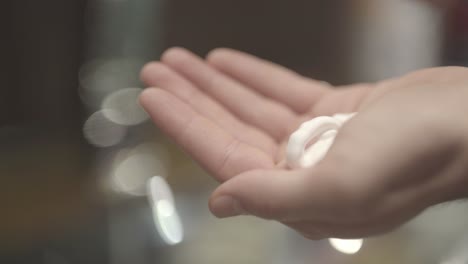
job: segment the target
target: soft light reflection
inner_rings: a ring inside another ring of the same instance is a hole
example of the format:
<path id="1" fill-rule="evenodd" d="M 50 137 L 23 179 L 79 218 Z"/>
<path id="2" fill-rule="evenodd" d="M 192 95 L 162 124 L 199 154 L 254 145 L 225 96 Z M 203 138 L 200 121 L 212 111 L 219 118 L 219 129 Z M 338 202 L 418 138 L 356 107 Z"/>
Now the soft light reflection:
<path id="1" fill-rule="evenodd" d="M 113 177 L 113 186 L 117 191 L 137 196 L 145 196 L 147 191 L 146 183 L 151 176 L 157 174 L 166 175 L 166 170 L 164 165 L 157 156 L 148 153 L 135 151 L 131 151 L 123 150 L 124 154 L 118 155 L 119 159 L 116 159 L 116 164 L 112 175 Z"/>
<path id="2" fill-rule="evenodd" d="M 330 244 L 338 251 L 345 254 L 355 254 L 361 250 L 363 243 L 363 239 L 347 239 L 347 240 L 331 238 L 332 239 L 329 239 Z"/>
<path id="3" fill-rule="evenodd" d="M 106 118 L 105 112 L 111 110 L 101 110 L 91 115 L 86 121 L 83 127 L 83 134 L 90 144 L 94 145 L 98 147 L 108 147 L 113 146 L 121 142 L 125 136 L 127 132 L 126 128 L 113 122 Z"/>
<path id="4" fill-rule="evenodd" d="M 164 242 L 170 245 L 175 245 L 183 241 L 183 227 L 178 214 L 174 205 L 174 201 L 171 189 L 164 178 L 156 176 L 152 178 L 148 181 L 148 198 L 152 206 L 153 216 L 156 228 Z"/>
<path id="5" fill-rule="evenodd" d="M 114 92 L 107 96 L 104 100 L 101 107 L 103 109 L 109 109 L 113 111 L 106 111 L 106 117 L 112 121 L 118 124 L 130 126 L 131 125 L 136 125 L 142 123 L 149 118 L 148 116 L 139 103 L 138 98 L 142 90 L 143 89 L 137 88 L 126 88 L 121 90 Z"/>
<path id="6" fill-rule="evenodd" d="M 181 243 L 183 239 L 183 230 L 180 218 L 176 211 L 171 203 L 165 200 L 160 200 L 162 201 L 158 201 L 157 206 L 153 208 L 153 214 L 156 226 L 159 233 L 164 241 L 165 242 L 170 245 L 175 245 Z"/>
<path id="7" fill-rule="evenodd" d="M 174 214 L 175 209 L 174 208 L 174 207 L 169 201 L 165 200 L 160 200 L 157 204 L 157 209 L 159 213 L 162 217 L 169 217 Z"/>
<path id="8" fill-rule="evenodd" d="M 148 198 L 152 204 L 156 204 L 158 201 L 163 200 L 170 201 L 168 202 L 174 203 L 174 198 L 170 187 L 164 178 L 159 176 L 156 176 L 151 178 L 148 182 L 147 186 L 148 190 Z"/>

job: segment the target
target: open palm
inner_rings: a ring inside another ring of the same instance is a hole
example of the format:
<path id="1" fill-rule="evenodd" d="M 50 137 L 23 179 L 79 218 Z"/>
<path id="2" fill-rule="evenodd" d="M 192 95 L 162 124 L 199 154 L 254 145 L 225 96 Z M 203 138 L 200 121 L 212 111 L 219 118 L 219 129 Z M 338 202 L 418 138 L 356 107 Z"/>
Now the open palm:
<path id="1" fill-rule="evenodd" d="M 320 115 L 355 111 L 362 99 L 369 89 L 365 84 L 341 90 L 332 89 L 328 84 L 303 77 L 285 68 L 237 51 L 226 49 L 217 49 L 210 53 L 205 60 L 181 48 L 173 48 L 164 53 L 160 62 L 152 62 L 142 70 L 142 79 L 149 86 L 158 88 L 147 89 L 141 97 L 142 104 L 147 110 L 156 124 L 201 165 L 218 180 L 223 182 L 239 174 L 250 170 L 282 168 L 282 156 L 284 145 L 290 133 L 304 121 Z"/>
<path id="2" fill-rule="evenodd" d="M 468 149 L 467 126 L 461 125 L 460 120 L 466 120 L 467 76 L 468 68 L 446 67 L 422 70 L 397 78 L 370 85 L 355 85 L 340 89 L 333 89 L 325 83 L 305 78 L 279 66 L 233 50 L 222 49 L 214 51 L 204 60 L 183 49 L 177 48 L 166 51 L 161 61 L 148 64 L 142 72 L 143 79 L 148 85 L 158 87 L 148 89 L 141 95 L 141 102 L 156 124 L 218 180 L 224 183 L 215 190 L 210 199 L 210 209 L 218 218 L 247 214 L 282 222 L 310 238 L 339 237 L 343 238 L 362 237 L 386 232 L 400 225 L 431 205 L 466 196 L 466 178 Z M 359 111 L 359 114 L 341 128 L 332 146 L 324 159 L 311 168 L 292 170 L 285 169 L 282 155 L 287 137 L 303 121 L 317 116 Z"/>

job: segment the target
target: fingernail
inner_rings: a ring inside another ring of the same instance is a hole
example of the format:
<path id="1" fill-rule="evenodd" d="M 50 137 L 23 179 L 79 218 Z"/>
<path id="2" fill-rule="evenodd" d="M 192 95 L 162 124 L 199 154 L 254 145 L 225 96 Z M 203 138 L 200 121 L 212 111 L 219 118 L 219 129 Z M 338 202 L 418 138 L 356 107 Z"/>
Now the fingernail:
<path id="1" fill-rule="evenodd" d="M 245 214 L 245 212 L 242 208 L 239 202 L 233 198 L 229 196 L 221 196 L 213 200 L 211 207 L 212 205 L 212 210 L 215 215 L 220 218 L 224 218 L 236 216 L 240 215 Z"/>

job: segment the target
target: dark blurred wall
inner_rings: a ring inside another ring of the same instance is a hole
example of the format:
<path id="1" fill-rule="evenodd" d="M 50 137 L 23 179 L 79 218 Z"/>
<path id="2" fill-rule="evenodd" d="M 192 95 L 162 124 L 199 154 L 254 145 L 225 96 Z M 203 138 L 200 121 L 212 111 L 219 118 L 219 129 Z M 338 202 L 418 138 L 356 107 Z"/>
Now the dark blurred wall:
<path id="1" fill-rule="evenodd" d="M 20 1 L 3 1 L 0 10 L 0 151 L 0 206 L 1 210 L 0 227 L 0 246 L 11 245 L 53 233 L 49 231 L 59 229 L 72 219 L 78 215 L 83 206 L 83 193 L 90 179 L 88 171 L 92 156 L 92 152 L 82 140 L 81 131 L 83 112 L 77 92 L 78 82 L 78 70 L 82 60 L 85 0 L 66 1 L 62 0 L 24 0 Z"/>
<path id="2" fill-rule="evenodd" d="M 448 13 L 446 17 L 446 24 L 447 26 L 444 47 L 444 64 L 451 65 L 468 66 L 468 1 L 455 1 L 456 4 L 454 6 Z"/>
<path id="3" fill-rule="evenodd" d="M 189 1 L 185 0 L 167 0 L 166 31 L 165 35 L 166 47 L 177 45 L 186 47 L 204 56 L 209 50 L 218 47 L 229 47 L 246 51 L 294 69 L 304 74 L 336 83 L 347 83 L 350 78 L 349 74 L 350 42 L 352 18 L 351 11 L 352 1 L 330 0 L 326 1 L 318 0 L 296 0 L 292 1 L 274 0 L 226 0 L 222 1 L 212 0 Z"/>
<path id="4" fill-rule="evenodd" d="M 0 47 L 2 71 L 1 83 L 1 125 L 7 123 L 13 125 L 28 123 L 36 123 L 61 128 L 75 128 L 79 126 L 78 122 L 81 116 L 79 101 L 77 94 L 77 71 L 81 61 L 83 40 L 83 14 L 85 6 L 85 0 L 64 1 L 56 0 L 37 1 L 33 0 L 25 0 L 21 1 L 7 1 L 1 9 L 5 30 L 2 30 Z"/>

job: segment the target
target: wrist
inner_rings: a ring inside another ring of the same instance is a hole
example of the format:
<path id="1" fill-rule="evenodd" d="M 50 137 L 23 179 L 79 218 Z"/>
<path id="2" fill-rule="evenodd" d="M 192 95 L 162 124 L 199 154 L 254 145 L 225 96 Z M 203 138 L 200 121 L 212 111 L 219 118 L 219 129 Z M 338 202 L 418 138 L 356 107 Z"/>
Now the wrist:
<path id="1" fill-rule="evenodd" d="M 427 133 L 431 134 L 432 142 L 435 152 L 432 161 L 434 164 L 426 164 L 425 166 L 433 167 L 433 171 L 435 178 L 430 191 L 433 203 L 441 203 L 461 199 L 468 197 L 468 122 L 462 124 L 465 117 L 461 110 L 460 105 L 452 104 L 456 101 L 451 100 L 452 106 L 444 111 L 440 111 L 432 112 L 431 117 L 427 121 L 431 124 L 427 128 Z M 463 104 L 463 107 L 468 107 L 468 104 Z"/>
<path id="2" fill-rule="evenodd" d="M 462 125 L 458 124 L 452 130 L 450 144 L 449 148 L 450 150 L 447 154 L 450 158 L 449 166 L 447 166 L 446 170 L 441 173 L 443 178 L 443 185 L 442 192 L 444 192 L 446 197 L 443 202 L 453 200 L 468 198 L 468 126 L 465 124 Z M 457 132 L 453 132 L 454 129 Z"/>

